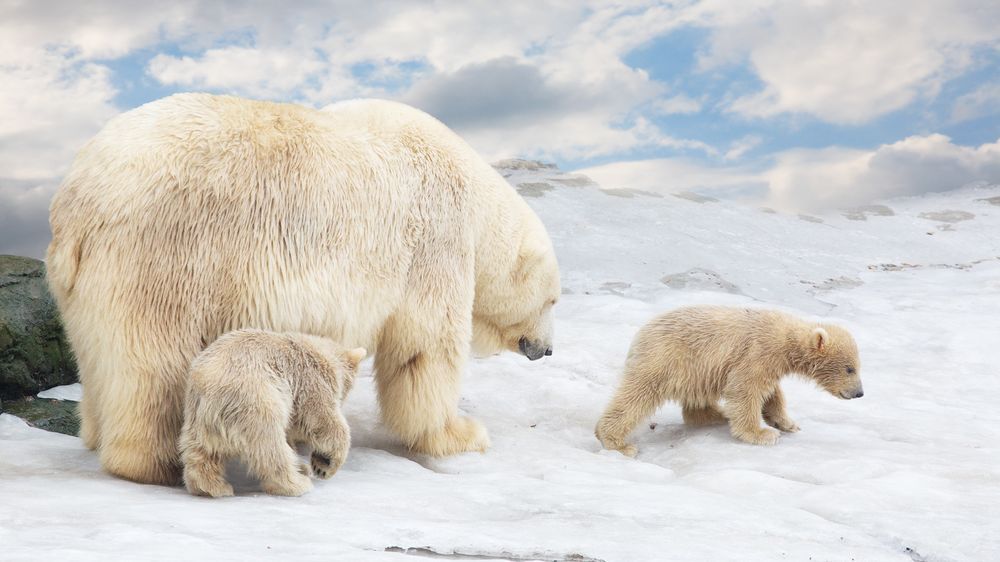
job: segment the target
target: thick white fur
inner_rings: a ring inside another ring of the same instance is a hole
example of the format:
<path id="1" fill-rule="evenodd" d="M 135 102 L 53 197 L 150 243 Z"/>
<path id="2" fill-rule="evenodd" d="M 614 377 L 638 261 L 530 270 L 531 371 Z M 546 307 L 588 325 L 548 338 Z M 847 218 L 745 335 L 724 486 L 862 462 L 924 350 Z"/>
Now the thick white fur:
<path id="1" fill-rule="evenodd" d="M 775 429 L 761 427 L 761 419 L 778 430 L 795 433 L 800 427 L 786 414 L 784 397 L 779 385 L 780 378 L 793 373 L 806 377 L 837 397 L 847 399 L 861 396 L 860 366 L 856 344 L 848 331 L 835 325 L 817 325 L 778 311 L 714 306 L 696 306 L 677 309 L 654 318 L 637 333 L 630 348 L 621 383 L 597 425 L 595 433 L 605 448 L 618 450 L 629 456 L 636 455 L 637 449 L 626 440 L 632 430 L 667 400 L 681 403 L 685 423 L 696 425 L 728 422 L 735 437 L 749 443 L 767 445 L 775 443 L 780 435 Z M 725 399 L 726 413 L 719 409 L 720 399 Z"/>
<path id="2" fill-rule="evenodd" d="M 222 333 L 245 327 L 310 333 L 373 351 L 383 421 L 413 449 L 437 456 L 489 447 L 485 429 L 455 410 L 470 340 L 479 352 L 516 351 L 522 338 L 537 350 L 551 348 L 550 308 L 559 294 L 558 269 L 548 235 L 537 217 L 511 187 L 461 139 L 435 119 L 406 105 L 374 100 L 347 102 L 318 111 L 298 106 L 200 94 L 181 94 L 152 102 L 115 118 L 81 150 L 51 205 L 52 242 L 48 252 L 49 279 L 78 362 L 83 389 L 81 435 L 88 447 L 99 449 L 103 466 L 110 472 L 139 482 L 176 483 L 180 474 L 176 443 L 181 424 L 185 374 L 193 357 Z"/>
<path id="3" fill-rule="evenodd" d="M 185 486 L 192 494 L 216 497 L 233 495 L 233 489 L 225 478 L 225 462 L 231 458 L 241 457 L 267 493 L 298 497 L 312 488 L 309 472 L 325 479 L 331 477 L 345 461 L 350 447 L 350 430 L 341 410 L 341 403 L 353 385 L 360 361 L 367 355 L 363 348 L 348 350 L 327 339 L 299 333 L 277 333 L 251 329 L 242 329 L 223 335 L 196 357 L 191 366 L 185 402 L 184 423 L 179 441 Z M 301 442 L 312 449 L 311 466 L 299 465 L 293 446 Z"/>

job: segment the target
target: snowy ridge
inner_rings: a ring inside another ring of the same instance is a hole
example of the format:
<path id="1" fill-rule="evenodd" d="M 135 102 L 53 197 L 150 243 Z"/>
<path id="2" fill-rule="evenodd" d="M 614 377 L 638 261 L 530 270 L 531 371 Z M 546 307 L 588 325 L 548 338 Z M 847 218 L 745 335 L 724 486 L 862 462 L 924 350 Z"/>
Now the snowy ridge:
<path id="1" fill-rule="evenodd" d="M 253 482 L 238 480 L 236 499 L 210 500 L 190 497 L 181 489 L 137 485 L 108 477 L 78 439 L 36 430 L 10 415 L 0 416 L 0 554 L 4 560 L 67 559 L 193 559 L 402 560 L 428 558 L 491 560 L 989 560 L 1000 550 L 1000 381 L 992 348 L 1000 339 L 1000 187 L 980 187 L 806 217 L 780 214 L 689 194 L 652 194 L 606 189 L 553 168 L 511 161 L 499 167 L 546 223 L 560 257 L 565 293 L 557 308 L 555 355 L 537 363 L 509 354 L 472 361 L 464 381 L 461 408 L 487 425 L 494 443 L 491 451 L 436 460 L 407 453 L 379 426 L 373 384 L 368 369 L 345 404 L 355 444 L 342 471 L 301 499 L 261 496 Z M 634 435 L 640 450 L 637 460 L 601 450 L 591 431 L 615 384 L 632 335 L 648 318 L 669 308 L 696 302 L 776 307 L 841 323 L 852 329 L 860 345 L 866 397 L 846 403 L 796 379 L 784 383 L 790 414 L 803 428 L 770 448 L 735 442 L 725 427 L 686 428 L 675 405 L 667 405 Z"/>

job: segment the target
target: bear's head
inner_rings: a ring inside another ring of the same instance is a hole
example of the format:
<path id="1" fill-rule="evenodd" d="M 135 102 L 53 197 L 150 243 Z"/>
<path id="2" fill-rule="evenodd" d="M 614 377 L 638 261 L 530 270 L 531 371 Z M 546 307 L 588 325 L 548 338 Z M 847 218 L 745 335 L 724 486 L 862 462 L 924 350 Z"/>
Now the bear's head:
<path id="1" fill-rule="evenodd" d="M 514 260 L 507 270 L 495 272 L 487 279 L 481 280 L 477 287 L 473 310 L 472 350 L 478 355 L 490 355 L 506 350 L 522 354 L 532 361 L 552 354 L 553 337 L 552 310 L 561 293 L 558 265 L 550 242 L 543 228 L 541 234 L 525 236 Z"/>
<path id="2" fill-rule="evenodd" d="M 837 397 L 844 399 L 859 398 L 863 396 L 863 388 L 860 376 L 860 363 L 856 343 L 848 331 L 837 326 L 824 325 L 813 328 L 806 337 L 804 362 L 806 374 L 825 390 Z"/>

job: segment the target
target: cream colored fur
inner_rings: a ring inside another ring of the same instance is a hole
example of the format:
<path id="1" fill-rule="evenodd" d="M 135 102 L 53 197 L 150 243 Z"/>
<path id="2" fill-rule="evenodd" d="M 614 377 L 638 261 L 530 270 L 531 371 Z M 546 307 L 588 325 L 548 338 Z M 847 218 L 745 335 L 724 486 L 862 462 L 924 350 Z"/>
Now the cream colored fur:
<path id="1" fill-rule="evenodd" d="M 185 485 L 192 494 L 216 497 L 233 495 L 233 489 L 225 478 L 225 462 L 237 456 L 245 461 L 252 475 L 260 479 L 263 491 L 271 494 L 299 496 L 311 489 L 309 472 L 325 479 L 331 477 L 345 461 L 350 447 L 350 431 L 340 405 L 353 385 L 360 361 L 367 355 L 363 348 L 347 350 L 327 339 L 299 333 L 277 333 L 251 329 L 244 329 L 225 334 L 199 354 L 192 363 L 188 379 L 184 420 L 179 443 Z M 311 466 L 299 465 L 293 445 L 304 443 L 311 448 Z"/>
<path id="2" fill-rule="evenodd" d="M 652 320 L 637 333 L 630 348 L 620 385 L 597 425 L 595 433 L 605 448 L 618 450 L 629 456 L 636 455 L 636 447 L 626 441 L 631 431 L 667 400 L 681 403 L 685 423 L 696 425 L 728 422 L 734 436 L 748 443 L 768 445 L 778 442 L 778 430 L 761 427 L 761 417 L 769 425 L 782 431 L 794 432 L 800 429 L 787 415 L 779 381 L 785 375 L 794 373 L 810 379 L 835 396 L 846 399 L 858 397 L 862 394 L 859 359 L 855 342 L 847 331 L 837 326 L 812 324 L 778 311 L 712 306 L 696 306 L 670 311 Z M 725 413 L 719 407 L 720 398 L 725 400 Z"/>
<path id="3" fill-rule="evenodd" d="M 190 360 L 222 333 L 245 327 L 316 334 L 373 351 L 383 421 L 416 451 L 437 455 L 486 450 L 490 442 L 483 426 L 457 412 L 460 379 L 472 341 L 480 353 L 519 350 L 536 358 L 551 349 L 550 307 L 559 294 L 558 269 L 546 229 L 517 193 L 461 139 L 432 117 L 402 104 L 373 100 L 349 102 L 318 111 L 299 106 L 200 94 L 181 94 L 156 101 L 116 117 L 81 150 L 51 205 L 52 240 L 48 253 L 49 280 L 77 358 L 83 389 L 81 435 L 111 473 L 140 482 L 175 483 L 181 473 L 176 444 L 182 421 L 182 399 Z"/>

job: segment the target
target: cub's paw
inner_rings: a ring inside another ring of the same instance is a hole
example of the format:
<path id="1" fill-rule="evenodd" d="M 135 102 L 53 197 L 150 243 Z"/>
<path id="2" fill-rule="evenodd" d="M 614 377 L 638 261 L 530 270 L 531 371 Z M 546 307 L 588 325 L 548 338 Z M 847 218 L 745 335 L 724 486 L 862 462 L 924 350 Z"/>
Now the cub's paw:
<path id="1" fill-rule="evenodd" d="M 774 429 L 769 428 L 765 428 L 749 433 L 737 434 L 736 437 L 741 440 L 748 443 L 758 445 L 773 445 L 777 443 L 780 436 L 780 432 Z"/>
<path id="2" fill-rule="evenodd" d="M 616 439 L 602 438 L 600 432 L 598 432 L 598 437 L 603 448 L 609 450 L 617 451 L 628 457 L 633 458 L 637 455 L 637 448 L 635 445 Z"/>
<path id="3" fill-rule="evenodd" d="M 207 496 L 215 498 L 224 497 L 230 497 L 234 496 L 234 489 L 229 483 L 223 480 L 211 481 L 195 483 L 186 483 L 186 487 L 190 494 L 201 496 Z"/>
<path id="4" fill-rule="evenodd" d="M 278 480 L 266 480 L 261 483 L 262 490 L 266 493 L 273 495 L 290 496 L 295 497 L 300 496 L 311 490 L 313 486 L 309 477 L 297 472 L 295 472 L 286 479 Z"/>
<path id="5" fill-rule="evenodd" d="M 764 418 L 767 424 L 784 432 L 791 433 L 799 432 L 801 428 L 790 418 L 785 418 L 778 420 Z"/>
<path id="6" fill-rule="evenodd" d="M 636 446 L 631 444 L 626 444 L 616 449 L 626 457 L 634 458 L 636 456 L 638 451 Z"/>
<path id="7" fill-rule="evenodd" d="M 792 433 L 798 432 L 801 428 L 793 420 L 787 419 L 776 423 L 775 427 L 783 432 Z"/>
<path id="8" fill-rule="evenodd" d="M 333 458 L 325 453 L 313 452 L 311 456 L 311 465 L 313 474 L 317 477 L 323 479 L 328 479 L 334 475 L 343 463 L 344 459 Z"/>

